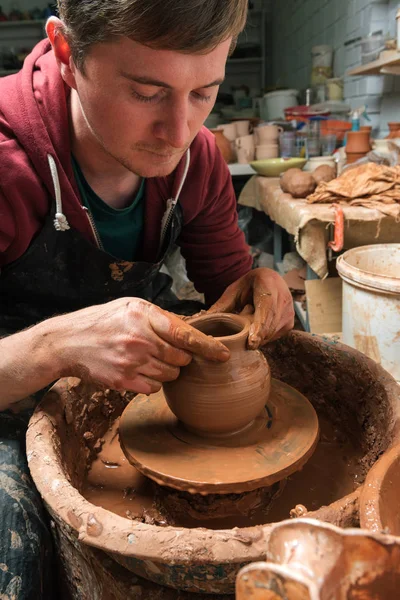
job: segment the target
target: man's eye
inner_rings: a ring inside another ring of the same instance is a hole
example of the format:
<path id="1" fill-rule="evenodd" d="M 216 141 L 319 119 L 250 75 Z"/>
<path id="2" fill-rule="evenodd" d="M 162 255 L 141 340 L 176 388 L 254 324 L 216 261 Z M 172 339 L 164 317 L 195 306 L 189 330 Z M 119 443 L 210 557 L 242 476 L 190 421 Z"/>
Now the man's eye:
<path id="1" fill-rule="evenodd" d="M 132 91 L 132 94 L 134 98 L 141 102 L 146 103 L 150 103 L 155 101 L 159 98 L 159 94 L 158 94 L 151 96 L 145 96 L 140 94 L 135 91 Z"/>

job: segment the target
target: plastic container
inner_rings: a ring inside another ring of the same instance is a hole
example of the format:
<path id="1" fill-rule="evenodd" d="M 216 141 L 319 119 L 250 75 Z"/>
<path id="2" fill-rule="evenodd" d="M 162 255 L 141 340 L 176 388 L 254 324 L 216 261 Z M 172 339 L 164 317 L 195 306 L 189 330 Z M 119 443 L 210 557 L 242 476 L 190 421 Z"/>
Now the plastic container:
<path id="1" fill-rule="evenodd" d="M 330 68 L 332 67 L 333 53 L 333 48 L 328 45 L 313 46 L 311 53 L 312 55 L 312 68 L 317 67 Z"/>
<path id="2" fill-rule="evenodd" d="M 361 49 L 361 61 L 363 65 L 376 60 L 379 59 L 380 53 L 384 50 L 385 46 L 383 35 L 379 34 L 375 34 L 362 39 L 360 43 Z"/>
<path id="3" fill-rule="evenodd" d="M 350 249 L 337 259 L 337 269 L 343 281 L 343 342 L 361 351 L 384 367 L 395 379 L 400 380 L 400 244 L 377 244 Z"/>
<path id="4" fill-rule="evenodd" d="M 270 121 L 284 118 L 286 108 L 292 107 L 298 104 L 297 98 L 299 93 L 297 90 L 291 89 L 289 90 L 282 90 L 268 93 L 264 95 L 261 105 L 261 116 L 263 120 Z"/>

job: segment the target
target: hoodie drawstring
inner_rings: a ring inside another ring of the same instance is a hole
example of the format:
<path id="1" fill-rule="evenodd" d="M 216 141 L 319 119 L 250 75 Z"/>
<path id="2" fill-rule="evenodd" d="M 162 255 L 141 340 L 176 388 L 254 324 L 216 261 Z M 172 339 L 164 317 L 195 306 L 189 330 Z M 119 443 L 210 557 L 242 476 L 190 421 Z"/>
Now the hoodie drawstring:
<path id="1" fill-rule="evenodd" d="M 49 154 L 47 156 L 49 164 L 53 182 L 55 192 L 56 206 L 56 212 L 54 220 L 54 226 L 57 231 L 66 231 L 70 229 L 70 227 L 66 217 L 62 211 L 62 207 L 61 190 L 57 168 L 54 158 Z"/>

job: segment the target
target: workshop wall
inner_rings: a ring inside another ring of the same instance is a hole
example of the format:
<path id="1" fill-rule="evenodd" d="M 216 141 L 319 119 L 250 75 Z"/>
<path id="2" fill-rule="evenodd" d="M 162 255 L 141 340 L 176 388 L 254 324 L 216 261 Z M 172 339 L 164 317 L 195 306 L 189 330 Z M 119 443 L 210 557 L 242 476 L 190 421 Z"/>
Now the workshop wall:
<path id="1" fill-rule="evenodd" d="M 285 86 L 293 87 L 300 90 L 309 87 L 311 68 L 311 50 L 313 46 L 321 44 L 331 44 L 335 51 L 334 68 L 334 77 L 343 76 L 347 70 L 361 64 L 361 51 L 359 39 L 379 30 L 395 36 L 395 15 L 399 4 L 399 0 L 300 0 L 287 0 L 283 2 L 273 2 L 272 18 L 274 22 L 273 51 L 271 55 L 272 65 L 270 80 Z M 367 103 L 369 116 L 375 129 L 381 128 L 381 133 L 385 134 L 387 121 L 397 120 L 400 97 L 400 78 L 391 76 L 365 76 L 359 77 L 345 77 L 345 98 L 353 108 Z"/>

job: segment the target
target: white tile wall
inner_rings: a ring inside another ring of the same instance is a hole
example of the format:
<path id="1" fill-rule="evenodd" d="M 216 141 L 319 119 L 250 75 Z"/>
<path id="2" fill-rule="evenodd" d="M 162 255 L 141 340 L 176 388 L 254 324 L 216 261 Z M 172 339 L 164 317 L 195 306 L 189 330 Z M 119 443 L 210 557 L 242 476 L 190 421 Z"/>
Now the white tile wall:
<path id="1" fill-rule="evenodd" d="M 287 0 L 273 3 L 272 11 L 273 25 L 273 37 L 270 76 L 271 82 L 303 90 L 310 85 L 311 63 L 311 47 L 318 44 L 330 44 L 334 49 L 334 76 L 343 76 L 348 69 L 361 64 L 361 49 L 357 38 L 361 38 L 379 30 L 395 38 L 396 30 L 395 14 L 400 6 L 400 0 Z M 366 104 L 369 117 L 374 128 L 385 134 L 388 120 L 400 120 L 400 77 L 384 76 L 375 76 L 355 78 L 345 76 L 345 98 L 353 108 Z"/>

